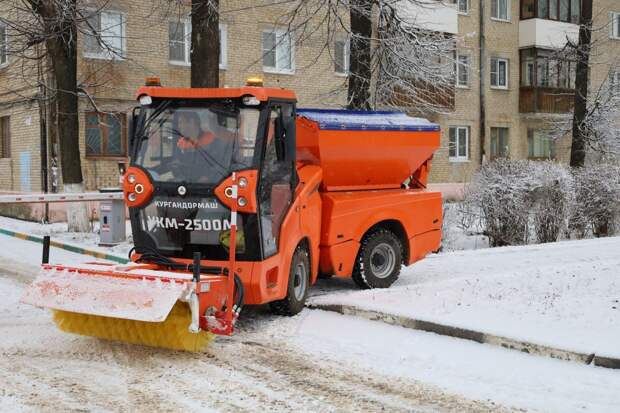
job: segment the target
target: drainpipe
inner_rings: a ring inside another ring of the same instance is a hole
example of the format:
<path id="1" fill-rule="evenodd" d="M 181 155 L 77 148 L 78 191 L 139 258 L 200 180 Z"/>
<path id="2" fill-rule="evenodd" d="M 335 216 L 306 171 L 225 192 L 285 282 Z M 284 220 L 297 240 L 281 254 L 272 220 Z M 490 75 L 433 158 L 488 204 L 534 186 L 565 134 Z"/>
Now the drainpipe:
<path id="1" fill-rule="evenodd" d="M 48 193 L 48 145 L 47 126 L 46 93 L 45 86 L 40 83 L 38 101 L 39 109 L 40 139 L 41 178 L 42 188 L 44 193 Z M 44 206 L 45 210 L 44 219 L 45 223 L 49 222 L 49 204 L 45 202 Z"/>
<path id="2" fill-rule="evenodd" d="M 485 101 L 486 93 L 485 84 L 486 70 L 485 72 L 486 64 L 485 33 L 485 0 L 479 0 L 479 97 L 480 107 L 479 105 L 480 117 L 479 131 L 480 139 L 480 165 L 482 165 L 485 159 L 485 147 L 486 125 L 486 112 Z"/>

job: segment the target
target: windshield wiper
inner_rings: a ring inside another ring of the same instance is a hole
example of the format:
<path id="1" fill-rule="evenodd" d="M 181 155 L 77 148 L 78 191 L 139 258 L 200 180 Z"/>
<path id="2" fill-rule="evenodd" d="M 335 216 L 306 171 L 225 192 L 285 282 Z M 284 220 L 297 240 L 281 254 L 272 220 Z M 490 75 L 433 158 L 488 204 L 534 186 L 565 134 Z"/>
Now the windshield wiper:
<path id="1" fill-rule="evenodd" d="M 158 117 L 164 111 L 168 108 L 172 102 L 171 100 L 167 100 L 160 103 L 154 110 L 148 118 L 144 123 L 140 130 L 139 136 L 141 141 L 149 139 L 147 135 L 146 136 L 146 131 L 150 125 L 152 121 Z"/>

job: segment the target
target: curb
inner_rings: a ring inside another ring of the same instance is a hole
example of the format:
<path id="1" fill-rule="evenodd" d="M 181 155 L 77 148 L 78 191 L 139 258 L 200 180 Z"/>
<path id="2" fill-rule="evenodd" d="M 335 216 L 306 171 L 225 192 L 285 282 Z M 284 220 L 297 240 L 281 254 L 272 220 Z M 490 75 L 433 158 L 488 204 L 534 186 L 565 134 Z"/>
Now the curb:
<path id="1" fill-rule="evenodd" d="M 111 254 L 108 254 L 103 252 L 80 247 L 73 245 L 51 240 L 49 246 L 84 255 L 92 256 L 99 259 L 103 259 L 122 264 L 129 263 L 128 259 Z M 44 238 L 27 234 L 4 229 L 0 227 L 0 234 L 6 235 L 20 239 L 39 243 L 43 245 L 43 239 Z"/>
<path id="2" fill-rule="evenodd" d="M 616 358 L 598 356 L 593 353 L 588 354 L 566 350 L 505 337 L 428 321 L 363 309 L 354 306 L 335 304 L 309 304 L 308 308 L 335 312 L 344 315 L 354 316 L 373 321 L 380 321 L 392 325 L 433 333 L 440 335 L 473 341 L 482 344 L 487 344 L 521 352 L 563 360 L 577 362 L 588 365 L 592 364 L 596 366 L 613 369 L 620 369 L 620 359 Z"/>

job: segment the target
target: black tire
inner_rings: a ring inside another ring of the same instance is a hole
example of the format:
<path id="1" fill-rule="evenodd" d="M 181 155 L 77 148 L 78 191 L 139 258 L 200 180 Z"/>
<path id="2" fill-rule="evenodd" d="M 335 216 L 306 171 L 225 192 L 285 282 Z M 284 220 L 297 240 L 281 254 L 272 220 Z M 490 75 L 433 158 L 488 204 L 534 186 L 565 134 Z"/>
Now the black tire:
<path id="1" fill-rule="evenodd" d="M 303 310 L 308 295 L 308 291 L 310 284 L 310 263 L 309 254 L 305 246 L 301 245 L 296 248 L 291 261 L 291 267 L 289 273 L 289 279 L 287 292 L 287 296 L 282 300 L 270 303 L 271 310 L 274 314 L 290 316 L 296 315 Z"/>
<path id="2" fill-rule="evenodd" d="M 402 244 L 398 237 L 392 232 L 386 229 L 381 228 L 366 234 L 362 240 L 360 248 L 353 272 L 352 277 L 357 286 L 363 289 L 382 288 L 388 288 L 397 280 L 401 270 L 403 253 L 402 248 Z"/>

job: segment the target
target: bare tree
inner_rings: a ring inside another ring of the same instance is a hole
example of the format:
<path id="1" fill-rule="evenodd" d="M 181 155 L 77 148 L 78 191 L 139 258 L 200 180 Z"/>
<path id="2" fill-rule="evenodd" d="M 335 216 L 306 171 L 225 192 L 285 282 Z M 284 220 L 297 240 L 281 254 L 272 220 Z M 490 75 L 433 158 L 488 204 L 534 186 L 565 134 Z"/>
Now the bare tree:
<path id="1" fill-rule="evenodd" d="M 586 138 L 584 124 L 587 115 L 589 76 L 589 68 L 592 34 L 593 0 L 582 0 L 581 5 L 581 11 L 579 37 L 579 42 L 576 49 L 577 59 L 576 77 L 575 104 L 573 120 L 571 154 L 570 161 L 570 165 L 574 167 L 583 167 L 585 163 L 586 151 Z"/>
<path id="2" fill-rule="evenodd" d="M 419 111 L 424 113 L 449 110 L 454 105 L 455 59 L 456 38 L 424 27 L 423 21 L 417 21 L 417 13 L 424 8 L 438 7 L 443 2 L 431 0 L 298 0 L 281 19 L 287 25 L 289 34 L 300 44 L 313 41 L 314 33 L 321 33 L 322 44 L 316 57 L 327 54 L 334 59 L 333 41 L 338 38 L 348 37 L 350 44 L 350 61 L 347 80 L 342 86 L 347 92 L 347 107 L 352 109 L 393 108 Z"/>
<path id="3" fill-rule="evenodd" d="M 28 38 L 26 44 L 29 48 L 40 43 L 45 44 L 56 88 L 57 116 L 57 127 L 60 132 L 59 136 L 62 178 L 66 192 L 82 192 L 84 189 L 79 147 L 78 93 L 77 88 L 77 61 L 78 11 L 77 0 L 55 0 L 51 1 L 33 0 L 25 0 L 32 12 L 36 25 L 23 32 Z M 88 211 L 85 205 L 76 204 L 68 208 L 69 230 L 80 231 L 89 231 Z M 13 27 L 23 27 L 15 23 Z"/>
<path id="4" fill-rule="evenodd" d="M 373 0 L 351 0 L 349 7 L 350 11 L 350 58 L 348 92 L 348 108 L 353 109 L 370 110 L 371 67 L 371 60 L 372 16 Z"/>
<path id="5" fill-rule="evenodd" d="M 192 0 L 191 5 L 191 20 L 192 24 L 191 45 L 191 87 L 197 88 L 202 87 L 219 87 L 219 62 L 220 48 L 219 25 L 219 0 Z"/>
<path id="6" fill-rule="evenodd" d="M 551 118 L 548 122 L 552 138 L 557 139 L 571 135 L 571 167 L 582 167 L 586 165 L 589 158 L 609 158 L 620 157 L 620 136 L 617 131 L 620 127 L 620 54 L 610 53 L 611 40 L 609 38 L 609 26 L 605 24 L 597 27 L 593 26 L 592 10 L 585 12 L 592 17 L 586 18 L 580 29 L 579 41 L 575 42 L 569 39 L 566 46 L 551 55 L 550 60 L 556 62 L 557 67 L 564 67 L 568 63 L 576 69 L 571 80 L 575 83 L 574 102 L 574 109 L 570 117 Z M 601 19 L 607 19 L 606 13 L 602 12 Z M 602 78 L 596 78 L 595 74 L 602 74 Z"/>

